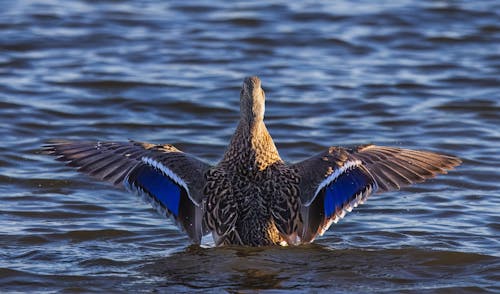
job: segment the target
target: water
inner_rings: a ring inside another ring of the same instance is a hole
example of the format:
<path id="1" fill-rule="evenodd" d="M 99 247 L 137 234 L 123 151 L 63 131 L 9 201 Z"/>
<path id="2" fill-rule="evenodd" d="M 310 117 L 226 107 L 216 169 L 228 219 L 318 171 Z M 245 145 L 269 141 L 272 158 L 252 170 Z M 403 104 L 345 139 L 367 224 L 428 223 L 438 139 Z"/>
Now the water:
<path id="1" fill-rule="evenodd" d="M 1 1 L 0 26 L 0 282 L 0 292 L 91 292 L 212 291 L 247 292 L 259 290 L 273 292 L 410 292 L 419 293 L 500 292 L 500 181 L 500 88 L 500 4 L 495 1 L 351 1 L 293 4 L 283 1 L 257 1 L 236 3 L 139 1 L 20 1 Z M 312 245 L 292 248 L 202 248 L 190 246 L 186 237 L 132 195 L 95 181 L 39 153 L 44 140 L 58 138 L 81 140 L 135 140 L 170 144 L 214 163 L 220 158 L 238 119 L 238 98 L 243 76 L 259 74 L 267 94 L 266 123 L 284 159 L 291 161 L 301 160 L 331 145 L 371 143 L 444 152 L 461 157 L 465 163 L 447 175 L 398 192 L 376 195 L 332 228 Z"/>

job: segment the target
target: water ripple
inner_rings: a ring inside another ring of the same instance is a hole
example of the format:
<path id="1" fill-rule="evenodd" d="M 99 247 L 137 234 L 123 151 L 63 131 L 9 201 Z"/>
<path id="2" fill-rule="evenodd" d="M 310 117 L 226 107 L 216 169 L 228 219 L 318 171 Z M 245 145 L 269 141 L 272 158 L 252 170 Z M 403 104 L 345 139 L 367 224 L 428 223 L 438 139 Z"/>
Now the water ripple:
<path id="1" fill-rule="evenodd" d="M 20 1 L 5 2 L 0 20 L 0 115 L 2 144 L 0 158 L 0 289 L 10 292 L 196 291 L 347 292 L 499 292 L 498 281 L 500 243 L 499 192 L 500 95 L 498 90 L 500 71 L 498 5 L 495 1 L 340 1 L 319 3 L 275 1 L 223 3 L 185 1 L 178 3 L 147 1 Z M 60 138 L 80 140 L 134 140 L 173 144 L 214 164 L 221 156 L 239 118 L 239 92 L 243 76 L 259 74 L 266 92 L 266 123 L 285 161 L 301 160 L 332 145 L 373 143 L 444 152 L 462 157 L 464 164 L 452 173 L 403 191 L 373 196 L 367 203 L 343 219 L 313 245 L 294 248 L 209 248 L 187 247 L 188 239 L 133 196 L 81 175 L 40 153 L 40 146 L 49 139 Z"/>

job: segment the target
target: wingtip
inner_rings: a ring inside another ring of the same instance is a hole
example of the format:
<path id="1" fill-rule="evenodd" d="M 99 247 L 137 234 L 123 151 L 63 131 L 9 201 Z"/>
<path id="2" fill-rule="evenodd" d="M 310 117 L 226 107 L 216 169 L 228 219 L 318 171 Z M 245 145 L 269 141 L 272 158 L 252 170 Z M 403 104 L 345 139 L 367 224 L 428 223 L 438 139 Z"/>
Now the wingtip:
<path id="1" fill-rule="evenodd" d="M 42 148 L 45 149 L 52 149 L 58 146 L 63 145 L 70 143 L 70 141 L 61 139 L 48 139 L 50 140 L 45 140 L 42 145 Z"/>
<path id="2" fill-rule="evenodd" d="M 60 155 L 57 150 L 58 147 L 69 143 L 71 142 L 66 140 L 60 139 L 51 139 L 44 141 L 44 142 L 41 146 L 41 154 L 50 155 Z"/>
<path id="3" fill-rule="evenodd" d="M 58 145 L 70 143 L 72 141 L 61 139 L 47 139 L 49 140 L 45 140 L 44 145 Z"/>
<path id="4" fill-rule="evenodd" d="M 452 156 L 451 160 L 453 165 L 453 167 L 455 167 L 461 165 L 463 162 L 461 158 Z"/>
<path id="5" fill-rule="evenodd" d="M 463 162 L 461 158 L 455 156 L 445 155 L 441 155 L 444 161 L 443 168 L 444 172 L 442 173 L 446 175 L 447 171 L 452 170 L 461 165 Z"/>
<path id="6" fill-rule="evenodd" d="M 41 147 L 41 154 L 50 155 L 55 155 L 56 153 L 55 145 L 53 145 L 49 143 L 44 143 Z"/>

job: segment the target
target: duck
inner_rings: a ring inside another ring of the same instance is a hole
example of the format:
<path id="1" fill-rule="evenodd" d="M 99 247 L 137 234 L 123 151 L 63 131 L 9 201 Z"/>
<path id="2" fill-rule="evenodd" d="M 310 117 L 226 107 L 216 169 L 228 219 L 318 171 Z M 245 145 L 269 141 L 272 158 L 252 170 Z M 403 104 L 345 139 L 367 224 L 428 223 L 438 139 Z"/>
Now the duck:
<path id="1" fill-rule="evenodd" d="M 439 174 L 444 174 L 462 163 L 458 157 L 431 152 L 368 144 L 348 147 L 333 146 L 300 162 L 288 163 L 281 158 L 264 122 L 265 106 L 265 95 L 258 77 L 252 76 L 244 79 L 240 94 L 240 117 L 236 129 L 222 158 L 216 165 L 210 164 L 169 144 L 153 144 L 130 140 L 126 142 L 84 142 L 61 140 L 51 140 L 44 145 L 44 152 L 51 155 L 84 173 L 135 193 L 151 204 L 161 215 L 171 220 L 195 244 L 200 244 L 204 237 L 212 238 L 216 246 L 233 245 L 252 246 L 295 245 L 311 243 L 356 207 L 364 203 L 370 195 L 398 190 L 402 187 L 422 182 Z"/>

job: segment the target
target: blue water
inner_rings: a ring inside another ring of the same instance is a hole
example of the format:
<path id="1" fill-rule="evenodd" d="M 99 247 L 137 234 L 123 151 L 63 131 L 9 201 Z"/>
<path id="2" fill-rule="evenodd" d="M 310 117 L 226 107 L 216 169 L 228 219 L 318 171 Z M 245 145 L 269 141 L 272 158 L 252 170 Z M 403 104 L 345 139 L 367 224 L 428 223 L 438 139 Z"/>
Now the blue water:
<path id="1" fill-rule="evenodd" d="M 500 4 L 496 1 L 350 1 L 289 3 L 285 1 L 222 2 L 104 1 L 0 1 L 0 161 L 0 292 L 152 292 L 222 292 L 410 292 L 417 293 L 500 292 L 500 147 Z M 283 159 L 296 162 L 333 145 L 369 143 L 435 151 L 462 157 L 463 165 L 446 175 L 401 191 L 374 195 L 311 245 L 292 248 L 202 248 L 190 246 L 187 237 L 134 196 L 80 174 L 40 152 L 40 147 L 47 139 L 102 140 L 134 140 L 170 144 L 215 164 L 223 153 L 239 117 L 239 92 L 244 76 L 259 75 L 266 93 L 266 123 Z"/>

